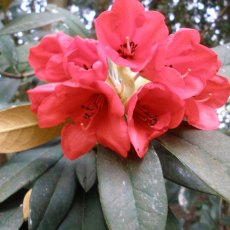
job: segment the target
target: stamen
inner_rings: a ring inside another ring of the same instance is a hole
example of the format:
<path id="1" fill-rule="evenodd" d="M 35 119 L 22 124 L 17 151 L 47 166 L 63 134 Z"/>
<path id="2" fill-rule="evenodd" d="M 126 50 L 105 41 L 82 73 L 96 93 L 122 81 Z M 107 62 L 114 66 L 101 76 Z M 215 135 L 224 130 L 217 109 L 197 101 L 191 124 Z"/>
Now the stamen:
<path id="1" fill-rule="evenodd" d="M 125 43 L 121 44 L 119 50 L 118 48 L 118 52 L 121 56 L 122 57 L 126 59 L 131 58 L 132 58 L 136 50 L 137 46 L 137 44 L 136 44 L 132 41 L 129 40 L 131 39 L 127 36 L 126 38 L 125 36 Z"/>
<path id="2" fill-rule="evenodd" d="M 83 64 L 83 69 L 88 70 L 93 68 L 92 65 L 90 66 L 85 65 L 87 64 Z"/>
<path id="3" fill-rule="evenodd" d="M 81 114 L 79 118 L 80 118 L 80 125 L 86 129 L 90 126 L 93 120 L 93 119 L 98 112 L 103 106 L 104 102 L 104 98 L 105 99 L 103 95 L 99 95 L 95 98 L 90 100 L 85 104 L 81 105 L 80 107 L 82 110 L 83 111 L 79 113 Z"/>
<path id="4" fill-rule="evenodd" d="M 201 99 L 197 99 L 195 96 L 195 100 L 198 102 L 205 102 L 209 100 L 210 100 L 213 95 L 212 93 L 209 93 L 206 98 Z"/>
<path id="5" fill-rule="evenodd" d="M 83 67 L 86 71 L 87 70 L 89 69 L 85 63 L 83 66 Z"/>
<path id="6" fill-rule="evenodd" d="M 184 78 L 188 76 L 191 72 L 193 70 L 189 69 L 188 69 L 186 73 L 183 75 L 182 74 L 182 78 Z"/>
<path id="7" fill-rule="evenodd" d="M 128 53 L 130 54 L 131 52 L 130 41 L 129 37 L 126 37 L 126 41 Z"/>
<path id="8" fill-rule="evenodd" d="M 135 109 L 135 114 L 142 120 L 147 123 L 147 125 L 151 127 L 152 129 L 155 124 L 156 124 L 158 120 L 158 116 L 156 115 L 154 115 L 147 111 L 145 107 L 143 106 L 141 106 L 137 105 Z"/>

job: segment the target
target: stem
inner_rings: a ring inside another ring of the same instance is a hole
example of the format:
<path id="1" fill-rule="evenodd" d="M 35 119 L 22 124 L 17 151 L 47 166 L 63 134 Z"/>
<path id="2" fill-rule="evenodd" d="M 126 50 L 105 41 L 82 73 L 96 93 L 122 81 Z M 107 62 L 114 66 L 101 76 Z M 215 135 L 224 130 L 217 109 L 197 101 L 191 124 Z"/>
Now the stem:
<path id="1" fill-rule="evenodd" d="M 16 74 L 3 71 L 0 70 L 0 75 L 4 76 L 5 77 L 18 79 L 22 79 L 26 77 L 30 77 L 34 75 L 34 71 L 27 72 L 19 74 Z"/>

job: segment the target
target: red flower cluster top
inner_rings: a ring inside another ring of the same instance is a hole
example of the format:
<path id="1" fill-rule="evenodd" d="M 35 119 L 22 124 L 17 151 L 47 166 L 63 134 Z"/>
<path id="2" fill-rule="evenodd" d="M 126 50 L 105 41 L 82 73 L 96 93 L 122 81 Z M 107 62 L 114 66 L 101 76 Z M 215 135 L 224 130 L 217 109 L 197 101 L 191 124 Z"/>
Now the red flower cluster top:
<path id="1" fill-rule="evenodd" d="M 194 29 L 182 29 L 170 36 L 162 14 L 155 11 L 146 11 L 138 0 L 115 0 L 111 10 L 102 13 L 95 21 L 97 40 L 91 39 L 84 39 L 78 36 L 73 38 L 63 33 L 52 34 L 44 37 L 39 44 L 30 50 L 29 62 L 34 69 L 38 78 L 49 83 L 38 86 L 28 92 L 31 102 L 32 111 L 37 114 L 40 127 L 51 127 L 65 122 L 61 135 L 62 146 L 65 156 L 70 159 L 74 159 L 86 153 L 98 143 L 111 149 L 125 157 L 126 157 L 132 145 L 139 157 L 143 157 L 147 150 L 149 141 L 163 134 L 169 129 L 176 128 L 183 119 L 196 128 L 208 130 L 217 128 L 219 124 L 216 109 L 226 103 L 230 93 L 230 86 L 228 80 L 217 74 L 220 64 L 216 54 L 208 48 L 200 44 L 200 34 Z"/>

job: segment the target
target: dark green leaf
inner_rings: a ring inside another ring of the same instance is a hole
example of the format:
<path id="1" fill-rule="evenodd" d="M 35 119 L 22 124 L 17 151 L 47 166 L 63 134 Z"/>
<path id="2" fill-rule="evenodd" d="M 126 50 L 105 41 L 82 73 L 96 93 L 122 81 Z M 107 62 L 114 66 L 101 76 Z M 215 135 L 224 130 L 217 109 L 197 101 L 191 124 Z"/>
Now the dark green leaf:
<path id="1" fill-rule="evenodd" d="M 167 199 L 164 181 L 159 160 L 152 146 L 146 155 L 143 159 L 129 159 L 127 160 L 123 159 L 113 152 L 101 146 L 98 148 L 97 169 L 99 185 L 99 192 L 103 210 L 109 229 L 141 229 L 158 230 L 165 229 L 167 213 Z"/>
<path id="2" fill-rule="evenodd" d="M 179 230 L 181 229 L 180 226 L 179 222 L 170 209 L 169 207 L 168 212 L 167 221 L 166 230 Z"/>
<path id="3" fill-rule="evenodd" d="M 10 207 L 3 210 L 0 207 L 0 229 L 3 230 L 10 230 L 19 229 L 23 222 L 22 207 L 21 208 L 18 204 L 16 207 Z"/>
<path id="4" fill-rule="evenodd" d="M 199 223 L 196 223 L 190 226 L 189 229 L 189 230 L 217 230 L 212 228 L 210 229 L 210 226 L 206 224 L 201 223 L 197 222 Z"/>
<path id="5" fill-rule="evenodd" d="M 169 205 L 178 204 L 179 200 L 178 202 L 178 195 L 180 191 L 181 188 L 182 187 L 177 184 L 171 181 L 167 180 L 165 180 L 166 189 L 168 202 Z"/>
<path id="6" fill-rule="evenodd" d="M 0 205 L 0 229 L 3 230 L 14 230 L 19 229 L 23 222 L 23 213 L 21 203 L 22 205 L 22 200 L 24 196 L 25 192 L 25 190 L 21 190 L 2 203 Z"/>
<path id="7" fill-rule="evenodd" d="M 7 61 L 9 65 L 14 66 L 16 65 L 17 61 L 17 57 L 16 48 L 13 39 L 12 40 L 11 36 L 0 36 L 0 52 L 4 57 Z M 1 22 L 0 23 L 0 29 L 4 29 L 4 28 Z"/>
<path id="8" fill-rule="evenodd" d="M 0 55 L 0 67 L 1 71 L 5 71 L 10 65 L 7 60 L 3 55 Z"/>
<path id="9" fill-rule="evenodd" d="M 3 77 L 1 77 L 0 80 L 0 102 L 3 103 L 7 103 L 11 101 L 11 100 L 14 96 L 21 82 L 21 80 L 19 79 L 15 79 Z"/>
<path id="10" fill-rule="evenodd" d="M 58 21 L 62 21 L 63 20 L 63 16 L 59 15 L 61 14 L 46 12 L 42 12 L 40 13 L 32 13 L 17 19 L 11 22 L 11 23 L 1 30 L 0 31 L 0 35 L 10 34 L 15 33 L 21 31 L 25 31 L 36 28 L 44 26 Z"/>
<path id="11" fill-rule="evenodd" d="M 82 37 L 87 37 L 89 36 L 89 32 L 86 30 L 85 26 L 81 21 L 79 17 L 69 12 L 69 11 L 62 8 L 58 7 L 54 5 L 48 5 L 47 8 L 50 12 L 55 12 L 63 16 L 64 18 L 63 20 L 65 24 L 69 27 L 70 31 L 69 35 L 70 34 L 72 36 L 80 35 Z"/>
<path id="12" fill-rule="evenodd" d="M 62 153 L 60 147 L 60 145 L 56 145 L 52 146 L 46 146 L 18 153 L 13 156 L 4 166 L 0 168 L 0 202 L 2 202 L 21 188 L 25 186 L 33 181 L 42 174 L 50 167 L 61 157 Z"/>
<path id="13" fill-rule="evenodd" d="M 19 72 L 25 74 L 25 72 L 26 72 L 30 71 L 31 74 L 33 71 L 31 67 L 29 66 L 28 61 L 29 52 L 30 48 L 34 46 L 37 43 L 28 43 L 30 44 L 21 45 L 16 48 L 18 59 L 19 60 L 17 66 L 18 73 Z"/>
<path id="14" fill-rule="evenodd" d="M 219 195 L 228 201 L 230 201 L 230 156 L 229 152 L 230 146 L 229 137 L 217 131 L 203 131 L 195 129 L 185 123 L 177 129 L 170 133 L 164 135 L 157 138 L 162 145 L 169 151 L 186 167 L 198 177 L 213 190 Z"/>
<path id="15" fill-rule="evenodd" d="M 21 45 L 16 48 L 17 55 L 19 60 L 19 63 L 24 63 L 28 62 L 28 57 L 30 48 L 34 46 L 36 44 L 34 43 L 31 43 L 27 44 Z"/>
<path id="16" fill-rule="evenodd" d="M 2 54 L 11 66 L 15 66 L 17 62 L 17 58 L 16 49 L 14 43 L 11 38 L 10 36 L 0 36 L 0 53 L 2 53 Z"/>
<path id="17" fill-rule="evenodd" d="M 74 162 L 62 158 L 59 162 L 46 173 L 36 181 L 35 185 L 33 186 L 30 204 L 29 229 L 34 229 L 50 229 L 48 230 L 56 229 L 70 208 L 73 201 L 76 190 L 76 180 L 74 168 Z"/>
<path id="18" fill-rule="evenodd" d="M 230 216 L 222 216 L 220 221 L 221 223 L 221 224 L 230 226 Z"/>
<path id="19" fill-rule="evenodd" d="M 76 196 L 75 195 L 75 200 L 71 209 L 64 220 L 59 227 L 58 230 L 73 230 L 77 229 L 92 230 L 94 229 L 99 230 L 103 230 L 107 229 L 103 215 L 102 211 L 98 194 L 97 187 L 95 186 L 87 193 L 86 193 L 81 189 L 78 190 Z"/>
<path id="20" fill-rule="evenodd" d="M 174 182 L 183 186 L 203 192 L 213 194 L 217 195 L 215 194 L 217 193 L 206 184 L 192 171 L 187 167 L 172 154 L 162 146 L 158 143 L 154 142 L 154 147 L 160 159 L 163 171 L 164 177 Z"/>
<path id="21" fill-rule="evenodd" d="M 96 181 L 96 160 L 95 153 L 96 152 L 92 151 L 87 154 L 84 155 L 76 161 L 76 169 L 75 167 L 77 177 L 81 185 L 85 191 L 86 192 L 88 192 L 95 183 Z"/>

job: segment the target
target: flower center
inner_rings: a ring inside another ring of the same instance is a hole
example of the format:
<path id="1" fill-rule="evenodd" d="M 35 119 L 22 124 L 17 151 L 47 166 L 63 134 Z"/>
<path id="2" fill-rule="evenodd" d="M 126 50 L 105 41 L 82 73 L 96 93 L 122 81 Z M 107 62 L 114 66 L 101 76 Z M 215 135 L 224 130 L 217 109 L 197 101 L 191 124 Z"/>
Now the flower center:
<path id="1" fill-rule="evenodd" d="M 89 67 L 85 64 L 83 64 L 83 69 L 88 70 L 91 68 L 93 67 Z"/>
<path id="2" fill-rule="evenodd" d="M 135 112 L 136 116 L 142 120 L 149 126 L 152 128 L 153 128 L 153 126 L 157 123 L 158 119 L 158 115 L 150 113 L 145 107 L 146 106 L 136 105 Z"/>
<path id="3" fill-rule="evenodd" d="M 114 89 L 121 99 L 121 100 L 124 105 L 127 101 L 135 91 L 135 80 L 133 74 L 129 68 L 119 66 L 109 60 L 108 62 L 109 64 L 109 74 L 107 79 L 107 83 Z"/>
<path id="4" fill-rule="evenodd" d="M 124 38 L 126 39 L 126 42 L 120 45 L 120 49 L 119 47 L 118 52 L 121 56 L 122 57 L 126 59 L 131 58 L 132 58 L 134 54 L 137 47 L 137 43 L 136 45 L 132 40 L 131 43 L 129 37 Z"/>
<path id="5" fill-rule="evenodd" d="M 80 125 L 85 128 L 87 129 L 91 124 L 94 118 L 98 112 L 103 106 L 105 98 L 103 95 L 99 95 L 95 96 L 94 94 L 93 98 L 91 98 L 85 103 L 80 106 L 81 110 L 80 115 Z"/>

